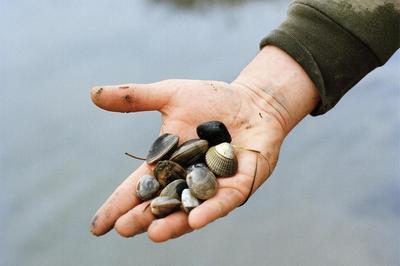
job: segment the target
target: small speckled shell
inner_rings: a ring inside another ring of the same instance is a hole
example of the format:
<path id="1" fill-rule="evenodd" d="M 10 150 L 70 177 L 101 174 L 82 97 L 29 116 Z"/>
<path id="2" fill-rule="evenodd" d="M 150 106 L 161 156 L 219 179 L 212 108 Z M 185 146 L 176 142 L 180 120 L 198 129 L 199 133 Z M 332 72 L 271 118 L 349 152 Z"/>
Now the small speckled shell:
<path id="1" fill-rule="evenodd" d="M 152 145 L 150 149 L 146 158 L 146 162 L 149 164 L 152 164 L 169 157 L 170 154 L 174 152 L 178 145 L 179 138 L 178 136 L 166 133 L 158 137 Z"/>
<path id="2" fill-rule="evenodd" d="M 157 193 L 159 191 L 160 185 L 156 178 L 150 175 L 143 175 L 139 180 L 137 184 L 136 191 L 137 194 L 140 199 L 144 201 L 148 200 L 154 197 Z"/>
<path id="3" fill-rule="evenodd" d="M 188 173 L 186 179 L 187 184 L 193 196 L 199 199 L 204 200 L 208 199 L 212 197 L 217 193 L 218 184 L 215 175 L 206 167 L 199 167 L 194 167 L 193 170 Z"/>
<path id="4" fill-rule="evenodd" d="M 166 216 L 174 211 L 179 209 L 181 205 L 180 201 L 174 198 L 159 196 L 151 201 L 150 208 L 151 206 L 151 211 L 156 218 L 161 218 Z"/>
<path id="5" fill-rule="evenodd" d="M 207 151 L 205 158 L 206 163 L 210 170 L 216 175 L 221 177 L 225 177 L 234 175 L 237 171 L 237 166 L 238 164 L 237 159 L 234 153 L 233 147 L 228 143 L 225 142 L 212 147 Z"/>

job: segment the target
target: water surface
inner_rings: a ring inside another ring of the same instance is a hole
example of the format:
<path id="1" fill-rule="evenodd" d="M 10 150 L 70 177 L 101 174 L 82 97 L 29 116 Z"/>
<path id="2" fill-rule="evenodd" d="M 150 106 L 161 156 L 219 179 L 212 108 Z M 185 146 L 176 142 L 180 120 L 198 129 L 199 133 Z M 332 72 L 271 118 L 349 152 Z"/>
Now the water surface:
<path id="1" fill-rule="evenodd" d="M 316 118 L 308 117 L 290 134 L 283 147 L 277 169 L 269 180 L 245 206 L 201 230 L 164 244 L 153 244 L 144 234 L 127 240 L 113 232 L 100 239 L 89 234 L 89 221 L 96 209 L 113 190 L 139 164 L 122 155 L 127 150 L 143 155 L 158 132 L 160 119 L 158 113 L 119 114 L 100 111 L 90 103 L 89 88 L 94 85 L 133 82 L 142 83 L 171 78 L 211 79 L 231 81 L 257 52 L 260 39 L 284 19 L 288 1 L 226 1 L 221 4 L 178 1 L 54 1 L 0 1 L 0 8 L 0 161 L 2 192 L 0 196 L 0 265 L 300 265 L 398 265 L 400 240 L 399 95 L 400 56 L 398 52 L 384 67 L 373 72 L 353 89 L 330 113 Z"/>

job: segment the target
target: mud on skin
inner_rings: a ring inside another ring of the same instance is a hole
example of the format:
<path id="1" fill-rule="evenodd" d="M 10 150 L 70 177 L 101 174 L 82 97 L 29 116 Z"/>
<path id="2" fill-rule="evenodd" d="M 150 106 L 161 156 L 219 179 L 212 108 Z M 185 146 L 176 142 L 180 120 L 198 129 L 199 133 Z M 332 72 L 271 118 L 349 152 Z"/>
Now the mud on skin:
<path id="1" fill-rule="evenodd" d="M 96 101 L 98 101 L 103 91 L 103 88 L 101 87 L 95 92 L 94 97 Z"/>
<path id="2" fill-rule="evenodd" d="M 96 224 L 98 217 L 97 213 L 92 219 L 91 224 L 91 229 L 94 229 L 96 226 Z"/>
<path id="3" fill-rule="evenodd" d="M 123 96 L 124 101 L 130 104 L 134 102 L 133 101 L 132 97 L 128 94 L 124 95 L 126 96 Z"/>

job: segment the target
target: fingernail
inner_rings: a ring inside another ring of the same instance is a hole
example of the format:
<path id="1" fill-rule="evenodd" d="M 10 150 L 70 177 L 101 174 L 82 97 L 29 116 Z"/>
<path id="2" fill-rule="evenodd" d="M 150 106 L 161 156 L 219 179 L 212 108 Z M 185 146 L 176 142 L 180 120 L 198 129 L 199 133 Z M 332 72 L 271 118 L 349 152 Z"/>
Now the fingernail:
<path id="1" fill-rule="evenodd" d="M 97 237 L 99 236 L 95 233 L 96 224 L 97 226 L 96 222 L 97 223 L 98 216 L 99 215 L 95 214 L 92 219 L 90 225 L 91 225 L 90 230 L 93 235 Z"/>
<path id="2" fill-rule="evenodd" d="M 91 96 L 92 98 L 95 102 L 99 100 L 100 96 L 101 95 L 103 91 L 103 87 L 99 87 L 95 86 L 97 87 L 93 87 L 91 91 Z"/>
<path id="3" fill-rule="evenodd" d="M 91 222 L 92 229 L 93 228 L 97 227 L 96 226 L 96 224 L 98 217 L 98 216 L 99 215 L 95 214 L 92 219 Z"/>

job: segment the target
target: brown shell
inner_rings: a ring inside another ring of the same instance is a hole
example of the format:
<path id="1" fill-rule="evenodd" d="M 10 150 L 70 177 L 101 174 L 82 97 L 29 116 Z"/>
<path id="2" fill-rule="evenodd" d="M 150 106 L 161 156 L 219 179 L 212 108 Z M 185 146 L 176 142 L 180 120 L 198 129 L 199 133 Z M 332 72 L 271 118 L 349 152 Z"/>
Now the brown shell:
<path id="1" fill-rule="evenodd" d="M 225 142 L 212 147 L 207 151 L 205 157 L 206 163 L 209 168 L 212 172 L 218 176 L 222 177 L 231 176 L 236 174 L 238 164 L 237 159 L 234 153 L 233 147 L 228 143 Z"/>
<path id="2" fill-rule="evenodd" d="M 183 168 L 178 164 L 172 161 L 165 160 L 163 161 L 159 161 L 156 165 L 154 169 L 154 175 L 157 179 L 163 188 L 173 181 L 179 179 L 185 179 L 186 175 L 186 170 Z"/>

